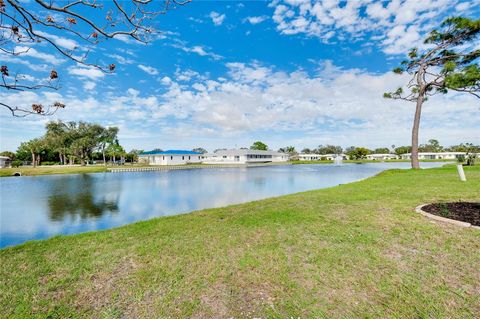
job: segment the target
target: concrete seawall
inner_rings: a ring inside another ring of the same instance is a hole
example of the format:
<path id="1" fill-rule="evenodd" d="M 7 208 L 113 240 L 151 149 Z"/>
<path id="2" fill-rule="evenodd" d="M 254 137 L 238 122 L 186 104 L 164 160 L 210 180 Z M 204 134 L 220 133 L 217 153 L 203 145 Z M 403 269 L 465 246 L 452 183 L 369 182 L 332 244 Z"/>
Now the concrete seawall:
<path id="1" fill-rule="evenodd" d="M 293 165 L 288 162 L 283 162 L 281 163 L 270 163 L 248 164 L 219 164 L 197 165 L 170 165 L 158 166 L 136 167 L 114 168 L 108 168 L 108 171 L 113 173 L 126 172 L 131 172 L 154 171 L 177 170 L 193 169 L 222 168 L 238 168 L 261 167 L 268 166 L 289 165 Z"/>

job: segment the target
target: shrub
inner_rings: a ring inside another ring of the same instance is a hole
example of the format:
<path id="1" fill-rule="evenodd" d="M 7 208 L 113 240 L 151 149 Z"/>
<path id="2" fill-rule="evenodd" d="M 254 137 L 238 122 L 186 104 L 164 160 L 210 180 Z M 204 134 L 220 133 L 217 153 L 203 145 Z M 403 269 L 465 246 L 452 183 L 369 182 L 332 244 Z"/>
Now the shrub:
<path id="1" fill-rule="evenodd" d="M 477 158 L 477 154 L 473 153 L 471 153 L 467 155 L 467 165 L 472 166 L 474 166 Z"/>
<path id="2" fill-rule="evenodd" d="M 15 160 L 11 162 L 11 166 L 15 168 L 16 168 L 23 165 L 23 162 L 20 160 Z"/>
<path id="3" fill-rule="evenodd" d="M 49 161 L 44 161 L 43 163 L 42 161 L 40 165 L 50 166 L 52 165 L 56 165 L 59 163 L 55 162 Z"/>
<path id="4" fill-rule="evenodd" d="M 457 157 L 457 161 L 460 163 L 464 163 L 465 161 L 465 157 L 464 155 L 460 155 Z"/>

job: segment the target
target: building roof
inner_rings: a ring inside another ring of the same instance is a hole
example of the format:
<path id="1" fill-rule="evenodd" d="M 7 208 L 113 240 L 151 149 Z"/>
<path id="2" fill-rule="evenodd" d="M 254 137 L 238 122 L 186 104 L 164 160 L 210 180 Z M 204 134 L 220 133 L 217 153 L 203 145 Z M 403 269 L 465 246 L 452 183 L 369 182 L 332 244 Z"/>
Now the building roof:
<path id="1" fill-rule="evenodd" d="M 139 154 L 139 156 L 146 155 L 201 155 L 201 153 L 192 151 L 184 150 L 168 150 L 166 151 L 150 151 Z"/>
<path id="2" fill-rule="evenodd" d="M 266 151 L 262 150 L 240 149 L 232 149 L 228 150 L 220 150 L 214 153 L 209 153 L 208 156 L 233 156 L 254 155 L 271 155 L 282 156 L 289 155 L 285 153 L 281 153 L 274 151 L 268 150 Z"/>

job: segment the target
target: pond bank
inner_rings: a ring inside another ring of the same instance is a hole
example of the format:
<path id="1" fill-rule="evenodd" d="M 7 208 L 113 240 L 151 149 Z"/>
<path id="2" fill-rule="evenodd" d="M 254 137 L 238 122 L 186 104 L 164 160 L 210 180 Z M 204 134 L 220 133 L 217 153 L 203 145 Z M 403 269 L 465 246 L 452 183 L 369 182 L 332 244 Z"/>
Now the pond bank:
<path id="1" fill-rule="evenodd" d="M 152 316 L 174 318 L 201 317 L 423 317 L 474 318 L 480 311 L 479 232 L 434 222 L 412 211 L 420 203 L 439 201 L 479 201 L 480 167 L 466 167 L 468 182 L 460 182 L 453 166 L 418 171 L 406 170 L 390 170 L 360 182 L 220 208 L 198 211 L 190 214 L 149 220 L 110 230 L 30 242 L 19 246 L 0 250 L 0 314 L 10 318 L 41 317 L 115 318 L 126 317 L 147 318 Z"/>
<path id="2" fill-rule="evenodd" d="M 236 165 L 214 164 L 186 165 L 158 166 L 148 166 L 136 164 L 135 165 L 125 164 L 127 165 L 117 166 L 89 165 L 88 166 L 70 165 L 63 166 L 59 165 L 32 167 L 4 168 L 0 168 L 0 177 L 14 177 L 14 173 L 19 173 L 19 176 L 37 176 L 42 175 L 65 174 L 99 173 L 113 171 L 138 171 L 140 171 L 174 169 L 209 168 L 222 167 L 248 167 L 249 165 Z M 273 163 L 257 164 L 262 166 L 267 165 L 290 165 L 313 164 L 333 164 L 333 161 L 291 161 L 293 162 L 279 163 Z M 345 160 L 344 163 L 356 163 L 360 164 L 365 163 L 384 163 L 380 161 L 368 160 L 355 161 Z M 405 162 L 409 162 L 409 160 L 390 160 L 386 163 Z M 422 160 L 419 162 L 453 162 L 451 161 L 444 161 Z M 253 166 L 256 164 L 253 164 L 249 166 Z"/>

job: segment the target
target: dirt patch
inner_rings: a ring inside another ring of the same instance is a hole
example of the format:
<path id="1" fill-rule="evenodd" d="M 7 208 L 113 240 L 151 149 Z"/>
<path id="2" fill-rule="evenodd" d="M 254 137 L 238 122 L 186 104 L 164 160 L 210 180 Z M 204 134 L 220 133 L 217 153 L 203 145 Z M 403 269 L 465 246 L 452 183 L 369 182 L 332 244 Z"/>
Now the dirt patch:
<path id="1" fill-rule="evenodd" d="M 422 210 L 431 214 L 447 218 L 469 223 L 475 226 L 480 226 L 480 203 L 468 202 L 453 202 L 449 203 L 435 203 L 426 205 L 422 207 Z"/>

